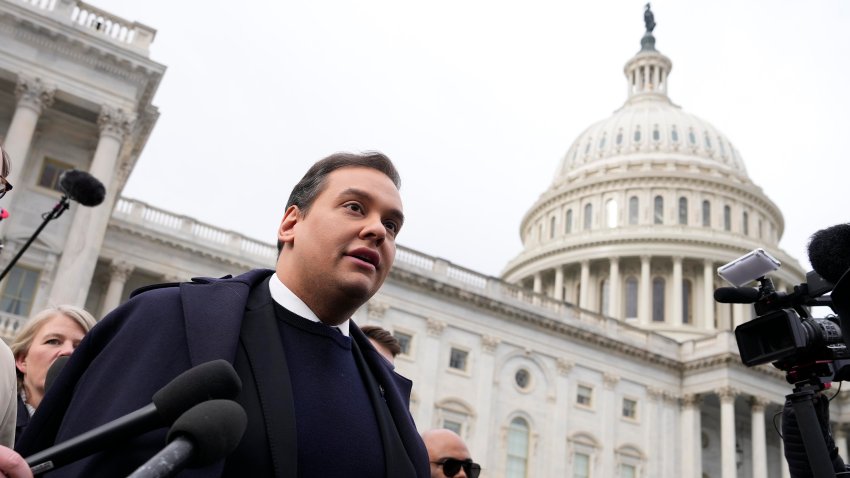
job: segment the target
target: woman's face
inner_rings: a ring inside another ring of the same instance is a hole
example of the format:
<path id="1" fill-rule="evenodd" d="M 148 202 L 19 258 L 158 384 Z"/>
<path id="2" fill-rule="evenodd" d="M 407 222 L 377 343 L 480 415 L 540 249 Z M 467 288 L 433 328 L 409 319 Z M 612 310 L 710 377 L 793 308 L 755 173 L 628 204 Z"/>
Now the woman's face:
<path id="1" fill-rule="evenodd" d="M 33 399 L 37 403 L 44 394 L 44 386 L 47 371 L 56 359 L 61 356 L 70 355 L 79 344 L 85 334 L 84 330 L 77 322 L 63 314 L 58 314 L 44 323 L 37 331 L 26 354 L 16 359 L 16 365 L 18 369 L 24 376 L 23 381 L 29 399 Z"/>

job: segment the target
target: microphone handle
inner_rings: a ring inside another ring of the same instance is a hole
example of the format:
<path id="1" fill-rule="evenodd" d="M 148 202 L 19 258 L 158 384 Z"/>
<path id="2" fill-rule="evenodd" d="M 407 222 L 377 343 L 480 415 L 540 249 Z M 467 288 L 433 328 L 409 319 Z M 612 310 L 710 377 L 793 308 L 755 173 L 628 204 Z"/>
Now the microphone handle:
<path id="1" fill-rule="evenodd" d="M 163 478 L 172 477 L 182 470 L 185 465 L 191 458 L 194 451 L 194 445 L 192 441 L 183 436 L 178 436 L 144 464 L 133 472 L 128 478 Z"/>
<path id="2" fill-rule="evenodd" d="M 85 457 L 105 448 L 135 436 L 165 425 L 160 417 L 154 404 L 150 404 L 144 407 L 61 443 L 48 448 L 25 459 L 34 475 L 44 473 Z"/>

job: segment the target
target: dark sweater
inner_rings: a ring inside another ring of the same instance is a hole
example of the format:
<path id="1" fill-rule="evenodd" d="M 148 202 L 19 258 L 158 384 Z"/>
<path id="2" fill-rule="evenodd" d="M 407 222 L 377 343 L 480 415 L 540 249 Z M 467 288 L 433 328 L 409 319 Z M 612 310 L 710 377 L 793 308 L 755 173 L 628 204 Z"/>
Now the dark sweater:
<path id="1" fill-rule="evenodd" d="M 365 383 L 355 360 L 351 339 L 325 324 L 312 322 L 275 305 L 275 311 L 280 323 L 279 328 L 289 370 L 294 398 L 297 434 L 299 477 L 347 478 L 358 477 L 380 478 L 385 476 L 385 458 L 376 416 L 367 394 Z"/>

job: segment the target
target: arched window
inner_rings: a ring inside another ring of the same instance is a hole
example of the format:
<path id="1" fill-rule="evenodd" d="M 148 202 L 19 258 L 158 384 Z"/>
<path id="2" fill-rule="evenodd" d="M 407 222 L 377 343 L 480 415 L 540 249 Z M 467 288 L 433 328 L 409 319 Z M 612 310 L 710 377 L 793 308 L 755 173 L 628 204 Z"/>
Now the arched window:
<path id="1" fill-rule="evenodd" d="M 742 231 L 744 235 L 748 235 L 749 233 L 749 217 L 747 212 L 745 210 L 742 215 Z"/>
<path id="2" fill-rule="evenodd" d="M 637 126 L 634 132 L 634 142 L 640 142 L 641 140 L 641 133 L 640 126 Z"/>
<path id="3" fill-rule="evenodd" d="M 678 207 L 678 223 L 681 225 L 687 225 L 688 221 L 688 202 L 686 197 L 680 197 Z"/>
<path id="4" fill-rule="evenodd" d="M 541 221 L 538 225 L 538 232 L 537 234 L 538 242 L 542 242 L 544 237 L 544 227 L 542 222 Z"/>
<path id="5" fill-rule="evenodd" d="M 616 139 L 616 143 L 618 146 L 622 144 L 623 138 L 623 134 L 622 129 L 620 129 L 617 134 Z"/>
<path id="6" fill-rule="evenodd" d="M 763 236 L 763 222 L 761 218 L 759 218 L 758 221 L 758 237 L 760 240 Z"/>
<path id="7" fill-rule="evenodd" d="M 571 209 L 568 209 L 566 213 L 565 222 L 565 232 L 567 233 L 571 233 L 572 231 L 572 227 L 573 213 Z"/>
<path id="8" fill-rule="evenodd" d="M 682 287 L 682 320 L 684 324 L 689 324 L 693 323 L 693 319 L 692 315 L 693 311 L 692 302 L 692 283 L 688 280 L 683 280 Z"/>
<path id="9" fill-rule="evenodd" d="M 618 208 L 617 201 L 613 199 L 609 199 L 606 203 L 606 226 L 609 228 L 613 228 L 617 227 L 618 223 Z"/>
<path id="10" fill-rule="evenodd" d="M 584 222 L 583 222 L 585 230 L 590 230 L 592 226 L 592 219 L 593 209 L 592 204 L 585 204 L 584 213 Z"/>
<path id="11" fill-rule="evenodd" d="M 731 210 L 730 206 L 726 205 L 725 207 L 724 205 L 724 230 L 729 231 L 731 231 Z"/>
<path id="12" fill-rule="evenodd" d="M 599 149 L 603 151 L 606 145 L 607 133 L 603 133 L 603 135 L 600 140 L 599 145 Z"/>
<path id="13" fill-rule="evenodd" d="M 511 478 L 527 478 L 529 441 L 529 427 L 527 423 L 523 418 L 517 417 L 512 420 L 508 429 L 507 440 L 507 458 L 506 477 Z"/>
<path id="14" fill-rule="evenodd" d="M 550 222 L 549 237 L 550 239 L 554 238 L 556 229 L 556 216 L 555 218 L 554 216 L 550 218 Z"/>
<path id="15" fill-rule="evenodd" d="M 625 285 L 626 293 L 626 318 L 636 318 L 638 314 L 638 281 L 635 277 L 631 276 L 626 279 Z"/>
<path id="16" fill-rule="evenodd" d="M 656 277 L 652 283 L 652 318 L 653 322 L 664 322 L 665 296 L 665 280 L 660 277 Z"/>
<path id="17" fill-rule="evenodd" d="M 708 200 L 704 200 L 702 204 L 702 225 L 705 227 L 710 227 L 711 223 L 711 205 Z"/>
<path id="18" fill-rule="evenodd" d="M 663 224 L 664 216 L 664 210 L 663 197 L 659 195 L 655 197 L 654 202 L 654 224 Z"/>
<path id="19" fill-rule="evenodd" d="M 657 123 L 654 127 L 652 134 L 652 137 L 653 141 L 657 141 L 656 142 L 660 140 L 660 132 L 658 128 L 658 127 Z"/>
<path id="20" fill-rule="evenodd" d="M 638 225 L 639 209 L 639 201 L 636 196 L 632 196 L 629 200 L 629 225 Z"/>
<path id="21" fill-rule="evenodd" d="M 688 137 L 691 145 L 696 145 L 696 137 L 694 132 L 691 128 L 689 131 Z"/>
<path id="22" fill-rule="evenodd" d="M 705 132 L 704 137 L 705 146 L 707 150 L 710 150 L 712 147 L 711 141 L 709 136 L 708 132 Z"/>
<path id="23" fill-rule="evenodd" d="M 610 291 L 610 281 L 607 279 L 603 279 L 600 284 L 600 290 L 601 292 L 599 300 L 599 312 L 604 315 L 609 315 Z"/>
<path id="24" fill-rule="evenodd" d="M 671 131 L 671 139 L 674 143 L 678 142 L 679 138 L 677 130 L 675 125 L 673 125 Z"/>

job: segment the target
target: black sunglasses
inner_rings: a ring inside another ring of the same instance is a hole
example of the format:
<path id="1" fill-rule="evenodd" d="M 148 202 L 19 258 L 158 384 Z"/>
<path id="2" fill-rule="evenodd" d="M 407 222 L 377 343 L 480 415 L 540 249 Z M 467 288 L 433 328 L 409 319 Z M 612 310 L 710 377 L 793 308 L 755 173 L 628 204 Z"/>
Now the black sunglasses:
<path id="1" fill-rule="evenodd" d="M 442 467 L 443 473 L 446 477 L 451 478 L 458 474 L 462 468 L 469 478 L 478 478 L 481 471 L 481 466 L 478 464 L 473 462 L 472 459 L 461 460 L 453 458 L 447 458 L 441 461 L 432 463 Z"/>
<path id="2" fill-rule="evenodd" d="M 3 177 L 1 181 L 0 179 L 0 191 L 0 198 L 2 198 L 9 191 L 13 188 L 12 184 L 5 180 Z"/>

